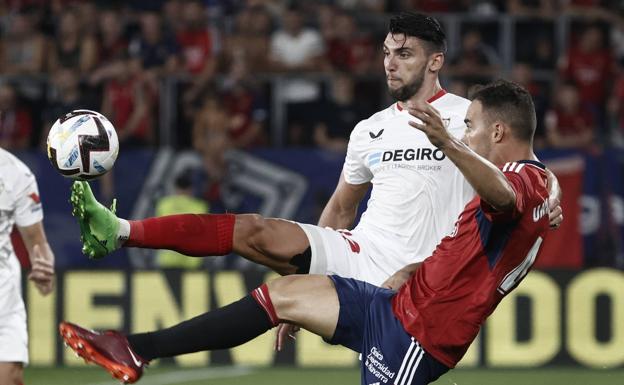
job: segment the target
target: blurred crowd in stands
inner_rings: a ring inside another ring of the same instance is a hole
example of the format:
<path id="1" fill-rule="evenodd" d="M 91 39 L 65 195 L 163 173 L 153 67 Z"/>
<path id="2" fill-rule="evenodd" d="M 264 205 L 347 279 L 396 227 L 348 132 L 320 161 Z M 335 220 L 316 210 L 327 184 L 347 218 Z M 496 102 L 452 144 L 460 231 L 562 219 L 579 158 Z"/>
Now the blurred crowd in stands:
<path id="1" fill-rule="evenodd" d="M 357 122 L 391 103 L 384 87 L 381 49 L 388 13 L 410 8 L 436 15 L 448 29 L 449 50 L 442 76 L 445 89 L 466 96 L 473 84 L 500 77 L 510 78 L 526 86 L 534 96 L 539 115 L 538 146 L 597 152 L 605 146 L 624 146 L 624 0 L 341 0 L 327 1 L 233 0 L 140 0 L 118 1 L 43 0 L 0 0 L 0 146 L 11 150 L 42 146 L 49 127 L 59 115 L 79 107 L 99 110 L 113 121 L 123 146 L 159 146 L 163 130 L 174 130 L 177 148 L 194 148 L 206 155 L 206 168 L 217 174 L 222 170 L 222 152 L 226 149 L 276 145 L 275 119 L 284 119 L 283 144 L 344 151 L 350 131 Z M 163 127 L 163 109 L 168 111 L 170 127 Z"/>

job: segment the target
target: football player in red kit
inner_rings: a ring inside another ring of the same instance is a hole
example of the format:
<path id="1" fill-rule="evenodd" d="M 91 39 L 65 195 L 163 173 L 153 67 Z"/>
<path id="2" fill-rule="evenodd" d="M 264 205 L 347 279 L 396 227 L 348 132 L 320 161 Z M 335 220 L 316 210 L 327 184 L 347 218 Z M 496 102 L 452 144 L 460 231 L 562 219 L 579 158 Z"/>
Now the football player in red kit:
<path id="1" fill-rule="evenodd" d="M 263 285 L 239 301 L 164 330 L 126 336 L 112 331 L 97 333 L 63 321 L 59 327 L 63 338 L 79 355 L 102 366 L 123 382 L 134 382 L 142 376 L 143 367 L 149 360 L 204 350 L 224 349 L 243 344 L 282 322 L 293 323 L 321 336 L 331 343 L 344 345 L 362 354 L 362 383 L 425 384 L 432 382 L 458 363 L 478 333 L 481 326 L 505 295 L 515 288 L 526 275 L 535 261 L 542 240 L 548 230 L 548 195 L 545 168 L 534 156 L 532 144 L 536 123 L 535 111 L 531 97 L 524 89 L 511 82 L 497 81 L 477 91 L 466 115 L 467 130 L 462 142 L 449 134 L 437 110 L 427 103 L 408 104 L 409 111 L 415 119 L 409 124 L 426 134 L 429 140 L 456 164 L 478 194 L 461 213 L 452 233 L 443 239 L 431 256 L 421 263 L 407 266 L 394 275 L 395 282 L 404 283 L 397 292 L 360 281 L 336 276 L 300 275 L 283 277 Z"/>

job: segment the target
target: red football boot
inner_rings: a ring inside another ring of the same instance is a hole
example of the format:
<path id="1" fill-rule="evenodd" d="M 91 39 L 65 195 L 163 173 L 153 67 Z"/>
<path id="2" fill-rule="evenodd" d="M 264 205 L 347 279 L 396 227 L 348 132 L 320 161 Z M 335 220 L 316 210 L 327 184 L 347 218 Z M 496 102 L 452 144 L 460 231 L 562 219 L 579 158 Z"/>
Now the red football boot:
<path id="1" fill-rule="evenodd" d="M 110 331 L 98 332 L 82 328 L 74 324 L 67 322 L 61 322 L 59 326 L 59 331 L 67 346 L 68 346 L 88 362 L 92 362 L 104 368 L 115 378 L 125 383 L 134 383 L 140 379 L 149 361 L 143 359 L 133 352 L 125 336 L 118 332 L 114 331 Z"/>

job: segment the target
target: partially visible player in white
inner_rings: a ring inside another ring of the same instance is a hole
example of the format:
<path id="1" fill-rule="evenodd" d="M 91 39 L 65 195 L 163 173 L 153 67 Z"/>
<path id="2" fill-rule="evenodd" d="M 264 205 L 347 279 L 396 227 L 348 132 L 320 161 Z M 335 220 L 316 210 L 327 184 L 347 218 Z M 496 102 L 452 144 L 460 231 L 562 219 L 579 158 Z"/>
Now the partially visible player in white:
<path id="1" fill-rule="evenodd" d="M 43 216 L 37 184 L 34 176 L 27 166 L 6 150 L 0 148 L 0 385 L 23 385 L 23 366 L 28 363 L 28 345 L 26 313 L 21 291 L 21 268 L 12 246 L 10 235 L 14 225 L 16 225 L 28 252 L 32 268 L 29 277 L 43 296 L 53 291 L 54 281 L 54 255 L 47 241 L 42 222 Z"/>

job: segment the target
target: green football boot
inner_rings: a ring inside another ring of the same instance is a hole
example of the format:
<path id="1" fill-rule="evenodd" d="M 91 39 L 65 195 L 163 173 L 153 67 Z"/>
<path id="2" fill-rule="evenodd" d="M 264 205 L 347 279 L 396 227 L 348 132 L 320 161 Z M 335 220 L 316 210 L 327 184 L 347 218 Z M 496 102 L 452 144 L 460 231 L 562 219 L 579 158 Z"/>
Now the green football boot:
<path id="1" fill-rule="evenodd" d="M 110 210 L 98 202 L 94 196 L 88 182 L 84 181 L 76 181 L 72 183 L 70 202 L 72 205 L 72 215 L 77 217 L 80 228 L 81 236 L 81 240 L 83 244 L 82 253 L 92 259 L 99 259 L 119 248 L 118 241 L 119 221 L 115 214 L 116 208 L 116 200 L 114 200 Z"/>

